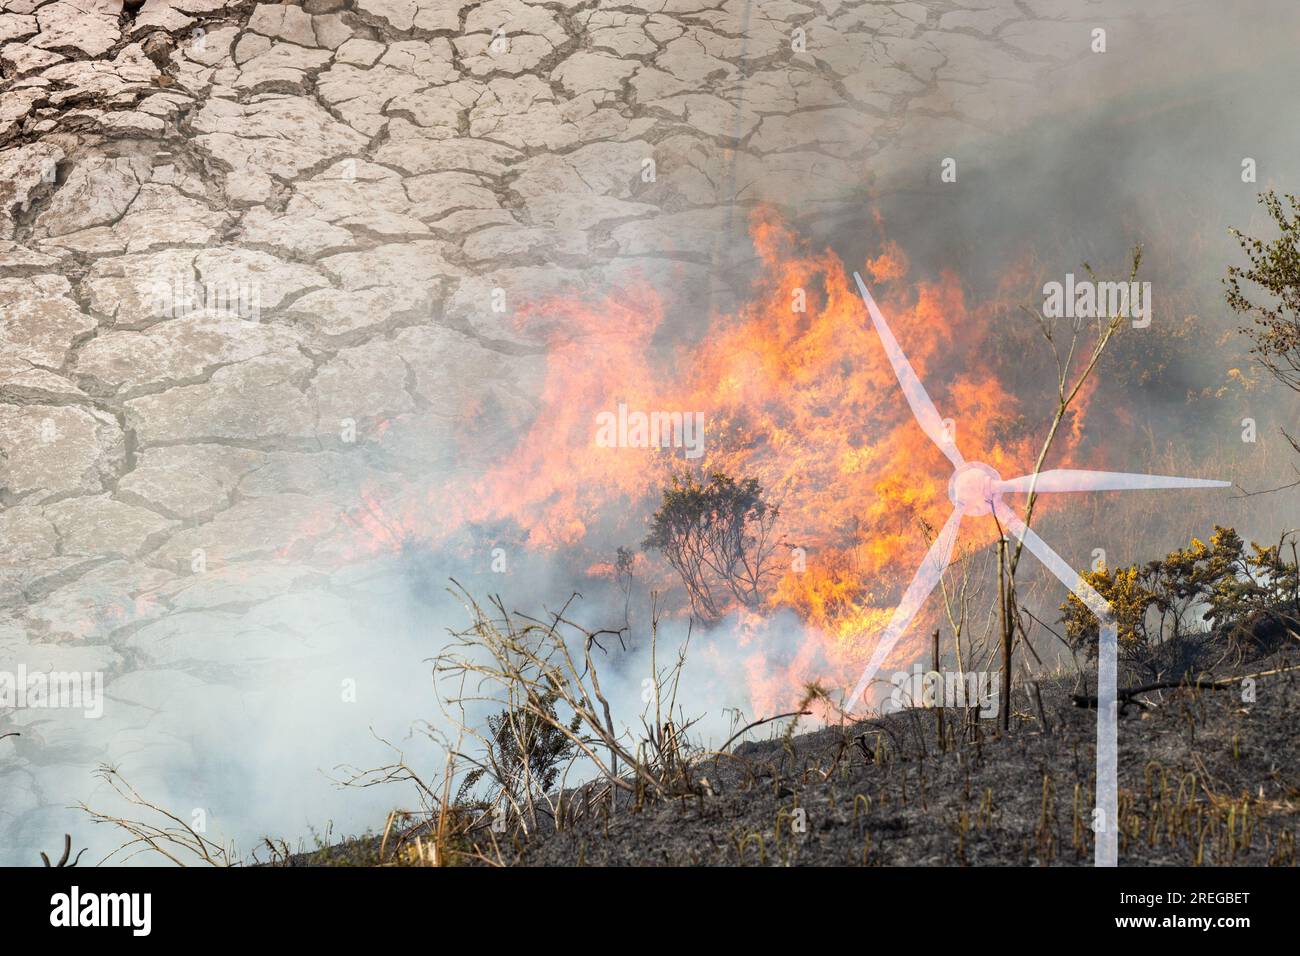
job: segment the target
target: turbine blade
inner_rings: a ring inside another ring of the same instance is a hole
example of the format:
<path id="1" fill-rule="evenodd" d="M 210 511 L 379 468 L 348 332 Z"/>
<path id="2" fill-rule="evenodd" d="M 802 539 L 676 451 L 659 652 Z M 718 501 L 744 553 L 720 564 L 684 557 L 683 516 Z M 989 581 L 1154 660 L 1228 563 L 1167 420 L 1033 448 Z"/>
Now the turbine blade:
<path id="1" fill-rule="evenodd" d="M 1057 577 L 1101 620 L 1111 615 L 1110 606 L 1095 589 L 1039 536 L 1025 524 L 1011 508 L 999 498 L 993 497 L 994 510 L 999 520 Z"/>
<path id="2" fill-rule="evenodd" d="M 905 631 L 939 581 L 950 560 L 961 518 L 960 512 L 955 508 L 928 551 L 879 640 L 874 653 L 845 706 L 846 711 L 850 710 L 874 677 L 884 660 Z"/>
<path id="3" fill-rule="evenodd" d="M 916 373 L 893 335 L 860 275 L 854 271 L 854 277 L 869 314 L 913 414 L 923 430 L 956 467 L 963 465 L 964 460 L 937 410 Z"/>
<path id="4" fill-rule="evenodd" d="M 993 487 L 996 493 L 1039 492 L 1068 492 L 1208 487 L 1230 487 L 1232 483 L 1223 481 L 1167 476 L 1066 469 L 1056 469 L 1040 472 L 1035 479 L 1033 474 L 996 482 Z"/>

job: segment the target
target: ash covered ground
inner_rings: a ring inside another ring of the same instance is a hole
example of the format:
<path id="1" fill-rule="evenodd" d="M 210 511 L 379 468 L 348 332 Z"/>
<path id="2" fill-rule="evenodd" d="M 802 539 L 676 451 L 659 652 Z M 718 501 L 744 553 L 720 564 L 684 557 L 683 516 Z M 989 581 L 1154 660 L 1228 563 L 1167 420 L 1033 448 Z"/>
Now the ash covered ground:
<path id="1" fill-rule="evenodd" d="M 694 756 L 682 791 L 667 799 L 611 791 L 604 782 L 549 795 L 529 828 L 494 837 L 482 823 L 454 842 L 457 863 L 540 866 L 1092 866 L 1096 715 L 1080 675 L 1060 673 L 1014 691 L 1010 733 L 964 709 L 911 708 L 883 717 L 799 734 L 789 720 L 754 731 L 723 754 Z M 1294 637 L 1275 624 L 1264 624 L 1245 641 L 1218 633 L 1197 636 L 1184 651 L 1207 665 L 1196 686 L 1167 687 L 1127 696 L 1120 718 L 1120 865 L 1125 866 L 1295 866 L 1295 818 L 1300 800 L 1300 668 Z M 414 837 L 426 828 L 396 826 L 384 840 L 377 833 L 285 858 L 290 866 L 343 866 L 375 863 L 418 860 Z M 1241 677 L 1263 674 L 1244 692 Z"/>

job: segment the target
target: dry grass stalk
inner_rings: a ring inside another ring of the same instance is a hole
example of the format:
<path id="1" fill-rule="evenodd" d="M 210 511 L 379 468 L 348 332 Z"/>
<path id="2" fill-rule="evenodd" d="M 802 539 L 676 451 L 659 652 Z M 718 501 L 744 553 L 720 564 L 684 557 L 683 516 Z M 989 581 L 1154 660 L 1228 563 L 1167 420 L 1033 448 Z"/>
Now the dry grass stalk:
<path id="1" fill-rule="evenodd" d="M 141 853 L 154 852 L 180 867 L 196 863 L 221 867 L 237 865 L 232 850 L 210 840 L 180 817 L 147 800 L 123 778 L 116 768 L 103 764 L 96 775 L 108 784 L 116 794 L 128 803 L 162 819 L 161 825 L 144 820 L 134 820 L 94 810 L 83 803 L 78 806 L 91 817 L 94 823 L 110 824 L 126 831 L 130 838 L 100 861 L 106 863 L 124 852 L 130 851 L 120 862 L 124 862 Z"/>

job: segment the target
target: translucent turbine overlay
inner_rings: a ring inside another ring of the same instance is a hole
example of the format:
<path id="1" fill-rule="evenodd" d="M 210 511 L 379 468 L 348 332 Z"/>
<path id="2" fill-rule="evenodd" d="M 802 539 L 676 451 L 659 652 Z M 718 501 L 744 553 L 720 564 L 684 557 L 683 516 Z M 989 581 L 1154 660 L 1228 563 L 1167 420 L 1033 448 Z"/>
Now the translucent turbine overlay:
<path id="1" fill-rule="evenodd" d="M 927 553 L 880 638 L 868 664 L 845 705 L 852 709 L 936 585 L 950 560 L 962 516 L 994 515 L 1099 619 L 1096 785 L 1096 833 L 1095 866 L 1114 866 L 1118 864 L 1117 705 L 1117 631 L 1111 606 L 1001 499 L 1003 494 L 1025 492 L 1043 493 L 1199 487 L 1228 487 L 1230 482 L 1176 477 L 1069 469 L 1056 469 L 1003 481 L 987 464 L 966 462 L 920 380 L 893 335 L 859 273 L 853 276 L 907 401 L 923 431 L 956 467 L 949 491 L 955 508 Z"/>

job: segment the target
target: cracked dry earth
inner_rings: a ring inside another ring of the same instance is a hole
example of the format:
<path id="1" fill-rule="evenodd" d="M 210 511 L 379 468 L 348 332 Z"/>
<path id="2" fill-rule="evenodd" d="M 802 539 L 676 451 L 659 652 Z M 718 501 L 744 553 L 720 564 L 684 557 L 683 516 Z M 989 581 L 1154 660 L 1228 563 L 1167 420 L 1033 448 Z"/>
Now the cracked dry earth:
<path id="1" fill-rule="evenodd" d="M 248 777 L 226 820 L 266 822 L 253 808 L 309 786 L 283 771 L 297 758 L 309 771 L 338 759 L 332 740 L 313 740 L 312 694 L 337 702 L 337 673 L 319 662 L 378 630 L 356 608 L 381 602 L 331 544 L 362 486 L 468 472 L 534 409 L 544 348 L 511 319 L 550 294 L 604 294 L 632 276 L 650 279 L 676 308 L 702 311 L 731 293 L 721 264 L 745 247 L 745 207 L 859 203 L 868 192 L 932 186 L 949 144 L 1021 130 L 1045 109 L 1092 102 L 1160 76 L 1159 43 L 1115 69 L 1089 50 L 1091 26 L 1102 20 L 1115 36 L 1176 37 L 1185 18 L 1212 14 L 1215 4 L 1145 3 L 1008 0 L 306 0 L 301 5 L 199 0 L 0 0 L 0 667 L 105 673 L 107 702 L 98 721 L 60 710 L 1 711 L 0 766 L 0 861 L 31 862 L 80 820 L 68 806 L 95 797 L 94 766 L 114 762 L 142 789 L 192 806 L 210 806 L 212 781 Z M 212 756 L 256 736 L 262 749 L 239 766 Z M 419 674 L 409 684 L 383 673 L 392 694 L 427 695 Z"/>

